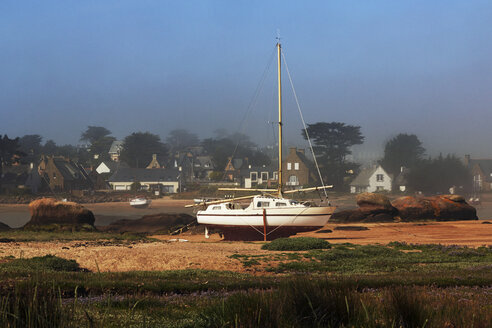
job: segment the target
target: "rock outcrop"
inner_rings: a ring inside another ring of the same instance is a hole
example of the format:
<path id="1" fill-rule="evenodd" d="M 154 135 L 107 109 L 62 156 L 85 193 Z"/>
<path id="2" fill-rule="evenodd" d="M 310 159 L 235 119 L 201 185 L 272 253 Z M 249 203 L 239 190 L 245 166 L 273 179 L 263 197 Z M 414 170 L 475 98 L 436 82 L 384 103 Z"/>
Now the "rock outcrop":
<path id="1" fill-rule="evenodd" d="M 85 225 L 94 226 L 95 218 L 91 211 L 76 203 L 59 201 L 52 198 L 43 198 L 33 201 L 29 204 L 29 208 L 31 216 L 31 220 L 23 227 L 26 228 L 37 226 L 60 225 L 67 226 L 81 226 Z"/>
<path id="2" fill-rule="evenodd" d="M 390 202 L 388 198 L 382 194 L 364 193 L 356 197 L 359 208 L 352 210 L 348 210 L 336 212 L 332 215 L 331 221 L 347 223 L 356 222 L 376 222 L 409 221 L 434 220 L 440 221 L 463 220 L 477 220 L 476 208 L 466 203 L 464 197 L 457 195 L 443 195 L 427 197 L 421 197 L 407 196 L 398 198 Z"/>
<path id="3" fill-rule="evenodd" d="M 398 212 L 397 209 L 392 206 L 390 201 L 384 194 L 368 193 L 363 193 L 356 196 L 356 200 L 359 207 L 358 209 L 336 212 L 331 216 L 331 221 L 340 222 L 388 222 L 393 221 Z"/>
<path id="4" fill-rule="evenodd" d="M 180 229 L 196 221 L 194 217 L 187 214 L 179 213 L 181 214 L 170 214 L 162 213 L 158 214 L 146 215 L 141 218 L 136 220 L 124 219 L 116 221 L 107 226 L 99 227 L 98 225 L 98 229 L 103 231 L 123 233 L 123 232 L 144 233 L 163 233 L 168 234 Z"/>
<path id="5" fill-rule="evenodd" d="M 476 220 L 478 219 L 475 208 L 467 203 L 463 197 L 456 195 L 438 195 L 440 196 L 422 197 L 413 197 L 409 196 L 396 199 L 391 203 L 398 209 L 398 214 L 402 221 L 429 220 L 447 221 L 456 220 Z"/>

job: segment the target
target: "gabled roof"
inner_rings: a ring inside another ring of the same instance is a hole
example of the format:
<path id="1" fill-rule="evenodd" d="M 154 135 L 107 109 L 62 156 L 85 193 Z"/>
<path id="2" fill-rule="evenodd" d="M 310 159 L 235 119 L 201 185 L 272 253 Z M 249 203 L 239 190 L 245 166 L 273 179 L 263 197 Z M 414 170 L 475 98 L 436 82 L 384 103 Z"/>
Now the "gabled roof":
<path id="1" fill-rule="evenodd" d="M 133 182 L 137 181 L 142 182 L 152 182 L 177 181 L 180 173 L 178 169 L 173 168 L 167 169 L 153 169 L 131 168 L 120 168 L 107 180 L 110 182 Z"/>
<path id="2" fill-rule="evenodd" d="M 53 162 L 56 167 L 60 172 L 65 180 L 70 181 L 82 179 L 85 179 L 87 175 L 83 170 L 81 167 L 77 166 L 77 164 L 73 162 L 65 160 L 64 158 L 53 158 Z"/>
<path id="3" fill-rule="evenodd" d="M 119 140 L 114 140 L 116 141 L 113 141 L 108 152 L 110 154 L 118 154 L 121 150 L 123 145 L 123 141 Z"/>
<path id="4" fill-rule="evenodd" d="M 106 161 L 104 161 L 99 164 L 99 165 L 103 164 L 112 172 L 113 172 L 120 168 L 126 168 L 130 167 L 124 162 Z"/>
<path id="5" fill-rule="evenodd" d="M 195 160 L 194 161 L 194 166 L 197 167 L 204 168 L 206 167 L 213 170 L 214 166 L 211 156 L 197 156 Z"/>
<path id="6" fill-rule="evenodd" d="M 468 167 L 471 169 L 472 168 L 476 165 L 478 165 L 486 177 L 486 181 L 492 181 L 492 176 L 491 178 L 492 170 L 492 159 L 470 159 L 468 163 Z"/>
<path id="7" fill-rule="evenodd" d="M 369 180 L 371 176 L 375 173 L 378 167 L 379 166 L 374 166 L 374 167 L 363 169 L 357 176 L 350 184 L 350 186 L 369 186 Z"/>
<path id="8" fill-rule="evenodd" d="M 404 186 L 408 184 L 408 182 L 407 178 L 410 171 L 408 168 L 403 167 L 401 170 L 401 171 L 395 180 L 395 184 L 398 186 Z"/>

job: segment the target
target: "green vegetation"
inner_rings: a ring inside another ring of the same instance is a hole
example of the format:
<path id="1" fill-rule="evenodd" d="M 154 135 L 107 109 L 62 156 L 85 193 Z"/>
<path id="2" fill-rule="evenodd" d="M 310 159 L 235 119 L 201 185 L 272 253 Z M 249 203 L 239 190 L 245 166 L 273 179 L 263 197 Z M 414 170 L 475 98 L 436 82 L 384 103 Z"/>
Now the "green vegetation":
<path id="1" fill-rule="evenodd" d="M 416 245 L 394 242 L 387 245 L 373 245 L 333 244 L 327 249 L 313 249 L 305 251 L 266 252 L 260 255 L 236 254 L 230 257 L 241 261 L 246 268 L 279 274 L 260 276 L 231 272 L 200 270 L 185 270 L 158 272 L 89 272 L 82 270 L 75 261 L 62 259 L 51 255 L 29 259 L 3 258 L 0 263 L 0 327 L 122 327 L 387 327 L 490 327 L 492 323 L 492 295 L 489 291 L 492 284 L 492 247 L 469 248 L 458 246 L 428 245 Z"/>
<path id="2" fill-rule="evenodd" d="M 58 257 L 51 255 L 46 255 L 42 257 L 35 257 L 28 259 L 12 259 L 8 260 L 3 263 L 0 263 L 0 272 L 27 272 L 27 273 L 44 271 L 53 272 L 73 272 L 82 271 L 78 263 L 74 260 L 69 260 Z"/>
<path id="3" fill-rule="evenodd" d="M 269 243 L 262 246 L 262 249 L 274 251 L 300 251 L 318 249 L 328 249 L 332 247 L 326 240 L 310 237 L 300 237 L 298 238 L 279 238 L 274 240 Z"/>
<path id="4" fill-rule="evenodd" d="M 122 233 L 108 233 L 96 231 L 65 231 L 61 229 L 56 229 L 55 225 L 50 225 L 51 228 L 47 228 L 44 230 L 12 230 L 0 232 L 0 240 L 4 242 L 14 241 L 15 242 L 27 242 L 36 241 L 40 242 L 51 241 L 68 241 L 81 240 L 85 241 L 106 240 L 110 240 L 124 242 L 124 241 L 129 242 L 138 241 L 142 242 L 149 241 L 156 241 L 156 240 L 149 238 L 142 234 Z"/>

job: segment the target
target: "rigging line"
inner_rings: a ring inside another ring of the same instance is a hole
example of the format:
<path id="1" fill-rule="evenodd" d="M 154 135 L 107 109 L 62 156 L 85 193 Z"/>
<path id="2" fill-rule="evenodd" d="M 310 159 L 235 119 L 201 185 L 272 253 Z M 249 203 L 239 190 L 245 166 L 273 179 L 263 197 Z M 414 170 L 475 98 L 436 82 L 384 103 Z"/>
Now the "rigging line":
<path id="1" fill-rule="evenodd" d="M 249 103 L 246 111 L 239 125 L 239 129 L 240 133 L 243 133 L 245 128 L 244 123 L 246 119 L 249 115 L 252 109 L 256 103 L 264 82 L 270 69 L 274 57 L 276 46 L 272 52 L 269 59 L 267 64 L 254 93 L 252 98 Z M 231 160 L 226 165 L 230 164 L 237 151 L 240 141 L 239 139 L 238 139 L 231 157 Z M 225 178 L 226 172 L 224 172 L 223 179 Z"/>
<path id="2" fill-rule="evenodd" d="M 283 50 L 281 53 L 285 64 L 286 70 L 289 80 L 293 93 L 299 113 L 301 118 L 306 135 L 314 160 L 320 180 L 322 187 L 325 187 L 325 185 L 322 177 L 314 150 L 311 142 L 303 115 L 301 109 L 295 89 L 293 83 L 288 66 Z M 328 196 L 325 188 L 323 188 L 324 193 L 326 198 L 328 198 Z"/>

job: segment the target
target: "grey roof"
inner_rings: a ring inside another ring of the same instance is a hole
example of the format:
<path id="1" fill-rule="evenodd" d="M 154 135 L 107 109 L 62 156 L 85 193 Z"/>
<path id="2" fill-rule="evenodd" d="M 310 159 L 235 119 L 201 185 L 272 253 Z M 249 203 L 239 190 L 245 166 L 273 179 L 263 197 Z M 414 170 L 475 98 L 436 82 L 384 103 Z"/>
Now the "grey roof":
<path id="1" fill-rule="evenodd" d="M 194 166 L 197 167 L 205 168 L 206 167 L 210 169 L 213 169 L 214 167 L 213 162 L 211 156 L 197 156 L 194 162 Z"/>
<path id="2" fill-rule="evenodd" d="M 68 181 L 73 180 L 85 179 L 87 175 L 83 169 L 75 163 L 70 161 L 68 161 L 62 158 L 53 158 L 53 162 L 62 175 L 64 179 Z"/>
<path id="3" fill-rule="evenodd" d="M 408 168 L 403 168 L 395 180 L 395 185 L 400 186 L 404 186 L 408 184 L 408 180 L 407 178 L 410 171 Z"/>
<path id="4" fill-rule="evenodd" d="M 107 180 L 110 182 L 132 182 L 137 181 L 142 182 L 177 181 L 180 173 L 179 170 L 174 168 L 170 169 L 154 169 L 132 168 L 120 168 Z"/>
<path id="5" fill-rule="evenodd" d="M 350 186 L 360 186 L 364 187 L 365 186 L 369 186 L 369 178 L 374 174 L 378 167 L 374 165 L 374 167 L 363 169 L 357 176 L 350 184 Z"/>
<path id="6" fill-rule="evenodd" d="M 101 164 L 103 163 L 109 168 L 110 172 L 113 172 L 120 168 L 126 168 L 130 167 L 124 162 L 107 161 L 103 161 Z"/>
<path id="7" fill-rule="evenodd" d="M 116 154 L 120 152 L 122 148 L 123 144 L 123 141 L 119 140 L 114 140 L 116 141 L 113 141 L 108 152 L 110 154 Z"/>

